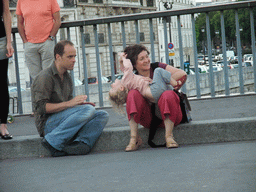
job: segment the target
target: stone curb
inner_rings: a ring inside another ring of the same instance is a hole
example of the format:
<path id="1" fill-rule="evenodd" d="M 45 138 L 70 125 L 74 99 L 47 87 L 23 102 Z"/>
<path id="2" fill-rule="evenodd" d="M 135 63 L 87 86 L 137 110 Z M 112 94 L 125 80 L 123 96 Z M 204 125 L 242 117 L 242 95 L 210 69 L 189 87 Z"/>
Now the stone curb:
<path id="1" fill-rule="evenodd" d="M 224 142 L 247 141 L 256 140 L 256 117 L 252 117 L 248 118 L 230 119 L 225 119 L 201 121 L 195 121 L 188 124 L 183 124 L 176 127 L 175 126 L 174 133 L 175 140 L 181 145 L 204 144 Z M 50 156 L 49 152 L 41 145 L 41 138 L 37 135 L 33 135 L 29 136 L 19 136 L 7 141 L 1 140 L 0 143 L 0 159 L 9 159 L 20 158 L 35 157 Z M 118 127 L 105 129 L 91 152 L 106 152 L 118 150 L 124 150 L 127 145 L 128 145 L 130 137 L 130 130 L 128 126 L 126 127 Z M 147 144 L 148 134 L 148 129 L 141 127 L 140 126 L 139 131 L 144 143 L 140 148 L 150 148 Z M 164 129 L 159 128 L 157 132 L 154 141 L 159 144 L 165 143 L 164 136 Z"/>

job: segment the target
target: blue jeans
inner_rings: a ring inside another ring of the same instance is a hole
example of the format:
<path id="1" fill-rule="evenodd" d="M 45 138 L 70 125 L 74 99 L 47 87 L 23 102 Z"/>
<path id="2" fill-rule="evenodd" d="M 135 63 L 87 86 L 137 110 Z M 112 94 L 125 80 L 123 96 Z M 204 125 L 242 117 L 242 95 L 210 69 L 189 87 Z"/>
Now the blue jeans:
<path id="1" fill-rule="evenodd" d="M 92 105 L 86 104 L 88 105 L 79 105 L 54 114 L 49 117 L 45 125 L 45 138 L 50 145 L 56 149 L 61 151 L 66 145 L 74 141 L 83 142 L 92 148 L 99 137 L 108 121 L 109 117 L 108 112 L 101 110 L 96 110 Z"/>

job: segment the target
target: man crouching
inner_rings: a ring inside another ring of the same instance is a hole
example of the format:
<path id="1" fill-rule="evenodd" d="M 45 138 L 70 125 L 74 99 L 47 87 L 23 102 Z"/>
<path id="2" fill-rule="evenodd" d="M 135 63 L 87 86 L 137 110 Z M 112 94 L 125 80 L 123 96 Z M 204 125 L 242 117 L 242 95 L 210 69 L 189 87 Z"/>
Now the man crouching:
<path id="1" fill-rule="evenodd" d="M 40 72 L 33 82 L 32 89 L 32 98 L 36 120 L 36 126 L 41 137 L 44 137 L 42 141 L 43 146 L 50 151 L 52 156 L 55 157 L 69 155 L 83 155 L 88 154 L 101 134 L 108 121 L 109 117 L 108 113 L 105 111 L 95 109 L 94 104 L 86 101 L 88 95 L 80 95 L 73 98 L 73 88 L 72 80 L 67 70 L 73 70 L 76 60 L 76 50 L 72 42 L 65 40 L 56 44 L 54 50 L 55 62 L 46 69 Z"/>

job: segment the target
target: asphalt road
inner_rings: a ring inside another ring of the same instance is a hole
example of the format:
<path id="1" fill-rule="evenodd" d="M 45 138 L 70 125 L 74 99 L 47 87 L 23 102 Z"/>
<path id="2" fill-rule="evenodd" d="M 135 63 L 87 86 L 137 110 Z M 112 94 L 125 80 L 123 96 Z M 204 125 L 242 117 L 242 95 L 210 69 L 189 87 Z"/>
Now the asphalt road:
<path id="1" fill-rule="evenodd" d="M 209 191 L 214 192 L 218 191 L 223 192 L 255 192 L 256 186 L 256 141 L 251 142 L 244 142 L 202 145 L 183 146 L 176 149 L 142 149 L 138 151 L 129 153 L 121 151 L 117 152 L 92 154 L 84 156 L 74 156 L 54 158 L 41 158 L 29 159 L 7 160 L 1 161 L 0 166 L 0 191 L 3 192 L 75 192 L 108 192 L 112 191 L 119 192 L 142 192 L 146 191 L 159 192 L 165 191 L 176 192 L 201 192 Z"/>
<path id="2" fill-rule="evenodd" d="M 226 119 L 248 117 L 256 117 L 256 95 L 249 96 L 244 96 L 225 98 L 212 99 L 202 100 L 194 100 L 190 101 L 192 109 L 191 113 L 193 121 L 207 120 L 218 119 Z M 34 122 L 34 118 L 27 116 L 22 116 L 20 117 L 15 117 L 14 123 L 8 125 L 10 133 L 11 133 L 15 136 L 26 135 L 34 135 L 38 134 Z M 111 108 L 107 108 L 103 110 L 105 110 L 109 113 L 110 117 L 108 124 L 107 123 L 106 128 L 120 127 L 124 126 L 128 126 L 128 121 L 126 116 L 123 116 L 117 113 Z"/>

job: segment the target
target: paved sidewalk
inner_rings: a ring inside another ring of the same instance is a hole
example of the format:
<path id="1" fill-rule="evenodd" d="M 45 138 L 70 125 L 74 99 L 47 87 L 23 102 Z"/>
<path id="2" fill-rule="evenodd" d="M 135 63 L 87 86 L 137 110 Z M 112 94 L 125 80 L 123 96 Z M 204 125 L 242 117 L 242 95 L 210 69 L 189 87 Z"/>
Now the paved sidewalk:
<path id="1" fill-rule="evenodd" d="M 256 95 L 252 95 L 248 96 L 243 96 L 224 98 L 210 99 L 198 100 L 194 100 L 190 101 L 192 109 L 191 113 L 193 121 L 197 121 L 219 119 L 233 119 L 247 117 L 256 117 Z M 11 134 L 12 133 L 14 137 L 19 136 L 38 135 L 35 125 L 33 117 L 25 116 L 15 117 L 14 123 L 8 125 L 8 128 Z M 126 117 L 118 114 L 111 108 L 104 108 L 110 114 L 110 118 L 106 128 L 110 128 L 128 126 L 128 121 Z"/>
<path id="2" fill-rule="evenodd" d="M 85 156 L 74 156 L 55 158 L 36 158 L 1 161 L 0 172 L 0 191 L 5 192 L 75 192 L 139 192 L 213 192 L 217 191 L 222 192 L 255 192 L 256 173 L 255 169 L 256 165 L 256 142 L 238 142 L 234 143 L 227 143 L 204 145 L 182 146 L 176 149 L 142 149 L 138 151 L 128 153 L 120 152 L 90 154 Z"/>
<path id="3" fill-rule="evenodd" d="M 256 95 L 249 95 L 245 96 L 202 100 L 191 100 L 193 122 L 179 125 L 174 130 L 174 136 L 176 141 L 182 146 L 196 144 L 203 144 L 227 142 L 247 141 L 256 140 Z M 0 159 L 26 158 L 33 157 L 50 156 L 50 153 L 41 144 L 41 139 L 38 134 L 34 122 L 34 118 L 21 116 L 23 117 L 16 117 L 14 123 L 9 125 L 9 130 L 14 136 L 13 140 L 5 141 L 0 139 Z M 107 152 L 120 150 L 124 150 L 129 142 L 130 136 L 130 129 L 128 125 L 128 121 L 126 117 L 118 115 L 110 108 L 107 109 L 110 115 L 110 119 L 102 134 L 92 150 L 92 152 Z M 142 127 L 139 127 L 139 133 L 143 140 L 143 144 L 140 148 L 150 148 L 147 144 L 149 130 Z M 164 129 L 159 129 L 154 140 L 156 143 L 161 144 L 165 143 L 164 136 Z"/>

